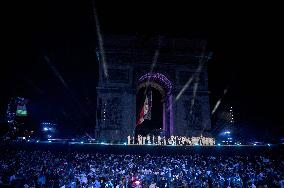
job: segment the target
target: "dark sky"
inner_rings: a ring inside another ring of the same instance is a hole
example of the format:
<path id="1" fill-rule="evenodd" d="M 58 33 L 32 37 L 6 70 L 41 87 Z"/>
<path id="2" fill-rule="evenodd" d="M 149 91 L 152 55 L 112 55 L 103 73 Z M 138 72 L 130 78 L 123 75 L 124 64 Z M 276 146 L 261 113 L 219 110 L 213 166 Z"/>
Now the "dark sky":
<path id="1" fill-rule="evenodd" d="M 208 39 L 208 49 L 213 51 L 213 58 L 209 64 L 209 89 L 211 93 L 210 100 L 212 110 L 226 87 L 230 88 L 223 98 L 220 108 L 229 106 L 233 106 L 237 125 L 242 129 L 260 135 L 283 136 L 283 102 L 281 56 L 281 17 L 276 5 L 259 4 L 249 5 L 237 4 L 189 3 L 173 1 L 155 3 L 143 1 L 136 2 L 126 1 L 122 2 L 110 1 L 56 1 L 41 1 L 37 3 L 10 4 L 7 8 L 4 31 L 6 59 L 2 58 L 3 78 L 1 105 L 2 119 L 9 96 L 24 96 L 31 99 L 33 117 L 38 120 L 43 119 L 56 119 L 60 122 L 70 118 L 70 127 L 80 127 L 84 121 L 91 129 L 94 121 L 95 101 L 95 91 L 97 76 L 97 64 L 94 51 L 97 46 L 96 26 L 93 15 L 93 5 L 95 5 L 102 35 L 115 34 L 152 36 L 165 35 L 171 37 L 183 37 L 187 38 L 198 37 Z M 65 86 L 60 79 L 59 74 L 63 78 Z"/>

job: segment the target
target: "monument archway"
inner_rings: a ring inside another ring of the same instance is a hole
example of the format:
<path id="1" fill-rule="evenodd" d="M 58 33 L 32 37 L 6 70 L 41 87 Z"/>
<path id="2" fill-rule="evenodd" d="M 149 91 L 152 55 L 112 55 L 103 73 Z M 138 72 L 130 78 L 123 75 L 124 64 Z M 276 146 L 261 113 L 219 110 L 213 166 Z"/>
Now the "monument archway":
<path id="1" fill-rule="evenodd" d="M 167 77 L 160 73 L 147 73 L 142 76 L 138 79 L 136 91 L 136 95 L 137 95 L 139 91 L 144 90 L 148 88 L 152 88 L 156 90 L 161 94 L 162 98 L 162 113 L 160 114 L 162 117 L 162 129 L 165 136 L 169 136 L 172 135 L 173 131 L 173 119 L 172 98 L 172 83 Z M 136 105 L 138 105 L 137 102 Z"/>
<path id="2" fill-rule="evenodd" d="M 137 119 L 137 94 L 140 90 L 149 86 L 161 93 L 163 99 L 162 118 L 162 128 L 164 129 L 166 136 L 174 135 L 179 136 L 197 136 L 204 135 L 211 130 L 208 84 L 207 67 L 207 63 L 211 57 L 211 52 L 204 52 L 204 41 L 199 39 L 170 38 L 164 37 L 160 38 L 145 38 L 137 36 L 104 36 L 104 51 L 97 50 L 96 52 L 99 71 L 96 93 L 97 102 L 96 109 L 96 123 L 94 126 L 94 135 L 97 140 L 104 141 L 112 141 L 124 143 L 129 135 L 134 137 Z M 153 68 L 153 57 L 158 47 L 160 53 Z M 194 78 L 191 84 L 188 84 L 190 78 Z M 102 55 L 105 55 L 105 62 L 103 60 Z M 202 60 L 202 68 L 199 67 Z M 198 79 L 194 76 L 198 74 Z M 199 87 L 193 87 L 194 85 Z"/>

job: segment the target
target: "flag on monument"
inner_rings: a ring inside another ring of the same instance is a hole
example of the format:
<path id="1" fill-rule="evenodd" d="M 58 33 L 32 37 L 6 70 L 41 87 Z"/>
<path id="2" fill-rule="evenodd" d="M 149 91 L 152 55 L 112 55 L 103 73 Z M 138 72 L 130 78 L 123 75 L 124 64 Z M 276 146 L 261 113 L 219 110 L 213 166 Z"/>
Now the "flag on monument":
<path id="1" fill-rule="evenodd" d="M 151 89 L 148 93 L 147 91 L 147 95 L 146 95 L 148 99 L 148 111 L 145 115 L 144 119 L 152 120 L 151 119 L 151 115 L 152 103 L 152 94 Z"/>
<path id="2" fill-rule="evenodd" d="M 146 97 L 142 108 L 140 112 L 138 120 L 136 125 L 138 125 L 142 123 L 144 123 L 142 122 L 146 119 L 151 120 L 151 115 L 152 99 L 152 92 L 150 91 L 147 95 L 146 93 Z"/>

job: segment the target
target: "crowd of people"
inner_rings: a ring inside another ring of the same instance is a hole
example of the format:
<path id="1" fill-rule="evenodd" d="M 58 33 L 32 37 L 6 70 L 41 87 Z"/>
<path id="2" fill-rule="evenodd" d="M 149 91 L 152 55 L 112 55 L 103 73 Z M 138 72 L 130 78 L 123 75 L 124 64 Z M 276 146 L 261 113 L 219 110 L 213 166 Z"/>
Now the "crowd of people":
<path id="1" fill-rule="evenodd" d="M 235 187 L 279 187 L 284 179 L 284 162 L 282 156 L 276 155 L 247 155 L 241 154 L 237 155 L 197 154 L 172 155 L 160 154 L 155 155 L 151 154 L 138 155 L 132 154 L 118 154 L 90 152 L 42 150 L 13 149 L 6 147 L 1 149 L 0 166 L 0 185 L 9 185 L 13 187 L 63 187 L 67 188 L 84 187 L 92 187 L 96 188 L 111 187 L 119 188 L 164 187 L 218 187 L 222 188 Z"/>

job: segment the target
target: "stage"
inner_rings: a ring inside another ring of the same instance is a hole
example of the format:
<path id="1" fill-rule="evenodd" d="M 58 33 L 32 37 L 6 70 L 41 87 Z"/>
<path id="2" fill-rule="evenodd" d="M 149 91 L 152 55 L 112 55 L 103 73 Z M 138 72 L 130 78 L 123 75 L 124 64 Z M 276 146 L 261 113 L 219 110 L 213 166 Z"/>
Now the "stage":
<path id="1" fill-rule="evenodd" d="M 75 152 L 98 153 L 121 154 L 131 154 L 144 155 L 148 154 L 155 155 L 178 155 L 200 154 L 231 155 L 243 155 L 257 154 L 261 155 L 275 153 L 284 153 L 284 145 L 259 145 L 255 146 L 251 145 L 226 145 L 202 146 L 198 145 L 194 146 L 184 146 L 162 145 L 138 145 L 134 144 L 130 145 L 124 144 L 93 143 L 75 142 L 65 142 L 43 141 L 24 141 L 20 142 L 15 142 L 3 145 L 7 147 L 19 150 L 23 149 L 28 150 L 47 150 L 67 152 Z"/>

